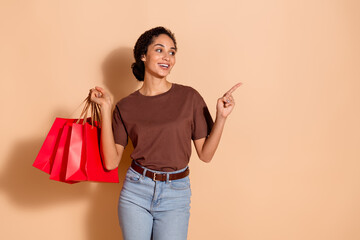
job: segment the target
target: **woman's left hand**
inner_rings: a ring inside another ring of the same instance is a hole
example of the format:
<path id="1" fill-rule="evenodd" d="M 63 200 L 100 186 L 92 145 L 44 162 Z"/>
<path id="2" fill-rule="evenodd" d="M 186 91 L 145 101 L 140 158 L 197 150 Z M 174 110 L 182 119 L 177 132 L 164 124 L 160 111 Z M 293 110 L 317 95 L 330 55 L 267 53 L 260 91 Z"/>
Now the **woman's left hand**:
<path id="1" fill-rule="evenodd" d="M 237 84 L 224 94 L 223 97 L 219 98 L 217 102 L 217 117 L 227 118 L 228 116 L 232 111 L 235 105 L 235 102 L 233 97 L 232 94 L 242 83 L 237 83 Z"/>

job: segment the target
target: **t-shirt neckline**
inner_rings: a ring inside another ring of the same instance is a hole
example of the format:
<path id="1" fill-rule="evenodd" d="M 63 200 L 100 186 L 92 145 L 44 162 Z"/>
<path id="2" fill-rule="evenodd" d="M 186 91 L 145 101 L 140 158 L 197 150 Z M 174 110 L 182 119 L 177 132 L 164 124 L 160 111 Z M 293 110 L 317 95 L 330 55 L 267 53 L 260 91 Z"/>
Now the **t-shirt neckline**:
<path id="1" fill-rule="evenodd" d="M 174 88 L 176 84 L 174 83 L 173 82 L 170 88 L 168 88 L 170 89 L 162 93 L 156 95 L 150 96 L 148 96 L 141 94 L 139 90 L 140 90 L 140 89 L 136 91 L 137 95 L 145 98 L 155 98 L 160 97 L 166 95 L 171 92 Z"/>

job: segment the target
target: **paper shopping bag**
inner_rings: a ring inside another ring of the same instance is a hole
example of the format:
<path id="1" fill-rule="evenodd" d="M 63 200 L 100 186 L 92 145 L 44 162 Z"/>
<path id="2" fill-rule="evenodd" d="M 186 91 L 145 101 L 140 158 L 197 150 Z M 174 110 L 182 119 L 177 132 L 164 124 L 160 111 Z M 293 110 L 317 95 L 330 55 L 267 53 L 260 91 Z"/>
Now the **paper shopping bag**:
<path id="1" fill-rule="evenodd" d="M 50 179 L 63 182 L 71 183 L 75 183 L 77 181 L 74 181 L 66 180 L 66 173 L 68 160 L 68 156 L 70 141 L 72 125 L 73 123 L 69 120 L 65 125 L 62 130 L 61 134 L 59 138 L 59 142 L 55 151 L 55 155 L 53 163 L 51 168 Z M 72 119 L 72 121 L 76 121 L 78 120 Z"/>
<path id="2" fill-rule="evenodd" d="M 86 138 L 84 129 L 85 125 L 78 123 L 72 123 L 71 134 L 68 150 L 68 154 L 66 172 L 66 181 L 83 181 L 87 180 L 86 169 L 85 167 L 86 163 L 86 155 L 85 157 L 86 152 L 85 150 Z"/>
<path id="3" fill-rule="evenodd" d="M 110 170 L 110 171 L 105 169 L 100 153 L 100 129 L 97 125 L 91 126 L 89 123 L 85 124 L 86 148 L 86 167 L 87 177 L 89 181 L 110 182 L 119 183 L 118 173 L 118 169 Z"/>
<path id="4" fill-rule="evenodd" d="M 66 124 L 66 123 L 74 121 L 75 120 L 71 119 L 56 118 L 43 144 L 33 164 L 33 166 L 49 174 L 51 170 L 51 166 L 55 157 L 57 147 L 59 143 L 60 137 L 62 133 L 63 128 Z"/>
<path id="5" fill-rule="evenodd" d="M 89 120 L 82 124 L 72 124 L 71 137 L 67 162 L 66 181 L 86 181 L 110 182 L 119 183 L 118 170 L 116 169 L 110 171 L 105 169 L 102 160 L 100 153 L 100 128 L 96 122 L 91 123 L 90 125 Z"/>

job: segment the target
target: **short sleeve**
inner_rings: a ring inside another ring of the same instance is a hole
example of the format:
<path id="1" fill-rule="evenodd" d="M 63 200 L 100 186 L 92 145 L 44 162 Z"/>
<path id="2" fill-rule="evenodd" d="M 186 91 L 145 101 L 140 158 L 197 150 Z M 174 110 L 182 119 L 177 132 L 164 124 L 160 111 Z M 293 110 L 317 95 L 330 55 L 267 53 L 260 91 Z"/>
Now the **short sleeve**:
<path id="1" fill-rule="evenodd" d="M 116 106 L 113 113 L 112 130 L 113 130 L 114 140 L 116 144 L 119 144 L 125 147 L 127 145 L 128 141 L 128 135 L 123 121 L 121 117 L 120 111 L 118 106 Z"/>
<path id="2" fill-rule="evenodd" d="M 196 140 L 202 138 L 207 137 L 210 133 L 213 126 L 213 120 L 210 114 L 206 104 L 204 100 L 201 96 L 196 90 L 193 99 L 193 112 L 192 133 L 192 140 Z"/>

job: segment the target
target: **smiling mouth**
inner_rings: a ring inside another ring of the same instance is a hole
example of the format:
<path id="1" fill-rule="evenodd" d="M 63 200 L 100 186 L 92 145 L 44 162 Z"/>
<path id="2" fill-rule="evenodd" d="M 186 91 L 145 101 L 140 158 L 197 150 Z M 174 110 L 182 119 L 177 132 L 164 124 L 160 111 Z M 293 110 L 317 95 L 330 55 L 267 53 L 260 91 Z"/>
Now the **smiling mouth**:
<path id="1" fill-rule="evenodd" d="M 160 64 L 158 65 L 162 68 L 168 69 L 169 67 L 169 65 L 167 64 Z"/>

